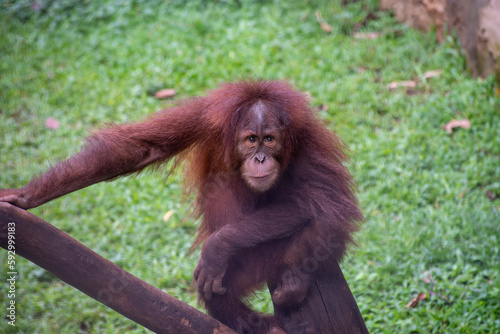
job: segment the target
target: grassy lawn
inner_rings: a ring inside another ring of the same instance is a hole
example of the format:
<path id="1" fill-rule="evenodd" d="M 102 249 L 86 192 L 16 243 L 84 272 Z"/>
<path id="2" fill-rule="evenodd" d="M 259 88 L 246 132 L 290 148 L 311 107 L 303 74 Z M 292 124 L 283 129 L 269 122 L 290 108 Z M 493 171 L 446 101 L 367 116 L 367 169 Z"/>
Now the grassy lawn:
<path id="1" fill-rule="evenodd" d="M 203 94 L 220 83 L 246 77 L 274 79 L 288 78 L 299 89 L 310 93 L 313 104 L 332 130 L 336 131 L 351 146 L 351 170 L 359 186 L 360 203 L 367 218 L 362 231 L 357 234 L 358 244 L 341 265 L 371 333 L 500 333 L 500 91 L 492 79 L 472 79 L 464 67 L 464 58 L 451 37 L 438 45 L 433 33 L 420 33 L 398 24 L 388 13 L 376 12 L 376 19 L 365 19 L 378 1 L 362 1 L 344 7 L 338 1 L 102 1 L 89 5 L 87 2 L 61 2 L 45 11 L 32 12 L 31 1 L 8 2 L 0 8 L 0 188 L 20 187 L 51 164 L 78 151 L 84 137 L 104 123 L 138 120 L 170 103 L 156 99 L 148 94 L 160 88 L 176 88 L 179 98 Z M 193 271 L 199 253 L 188 254 L 197 223 L 186 218 L 191 200 L 183 197 L 181 173 L 166 177 L 158 172 L 102 183 L 53 201 L 31 211 L 135 275 L 197 308 L 196 296 L 191 284 Z M 144 333 L 148 331 L 63 283 L 37 266 L 17 256 L 16 328 L 9 326 L 4 318 L 7 302 L 7 252 L 0 251 L 0 333 Z M 442 128 L 451 119 L 470 119 L 470 129 L 456 129 L 451 135 Z M 263 293 L 252 302 L 257 309 L 272 312 L 269 300 Z M 319 27 L 314 11 L 319 10 L 333 31 L 328 35 Z M 413 308 L 404 308 L 421 291 L 428 297 Z M 391 82 L 411 81 L 417 86 L 388 89 Z M 49 117 L 59 120 L 59 128 L 51 130 L 44 124 Z M 439 69 L 442 73 L 428 79 L 426 72 Z M 374 32 L 374 40 L 358 33 Z M 174 213 L 166 222 L 163 215 L 172 210 Z M 78 4 L 65 8 L 61 3 Z"/>

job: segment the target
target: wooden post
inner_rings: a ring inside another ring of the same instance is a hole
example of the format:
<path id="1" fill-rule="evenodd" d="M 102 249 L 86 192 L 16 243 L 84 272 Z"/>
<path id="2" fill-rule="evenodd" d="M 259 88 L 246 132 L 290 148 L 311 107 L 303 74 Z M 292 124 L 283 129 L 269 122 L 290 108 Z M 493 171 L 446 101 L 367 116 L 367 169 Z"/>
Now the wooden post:
<path id="1" fill-rule="evenodd" d="M 275 315 L 280 318 L 282 323 L 285 324 L 285 330 L 287 334 L 368 334 L 368 331 L 361 315 L 359 309 L 341 270 L 337 262 L 333 262 L 331 267 L 325 270 L 319 271 L 316 274 L 315 284 L 311 287 L 305 300 L 296 310 L 282 310 L 275 304 Z"/>
<path id="2" fill-rule="evenodd" d="M 157 333 L 188 334 L 211 334 L 215 333 L 222 334 L 235 332 L 209 316 L 139 279 L 91 250 L 65 233 L 34 215 L 26 211 L 6 203 L 0 203 L 0 244 L 2 248 L 8 249 L 9 232 L 14 231 L 15 253 L 29 260 L 52 273 L 65 282 L 137 323 Z"/>

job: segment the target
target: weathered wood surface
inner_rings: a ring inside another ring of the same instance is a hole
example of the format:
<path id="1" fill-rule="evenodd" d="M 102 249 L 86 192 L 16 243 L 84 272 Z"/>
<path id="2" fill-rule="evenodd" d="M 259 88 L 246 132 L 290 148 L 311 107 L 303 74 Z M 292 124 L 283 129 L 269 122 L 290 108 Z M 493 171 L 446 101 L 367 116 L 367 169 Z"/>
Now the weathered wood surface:
<path id="1" fill-rule="evenodd" d="M 288 334 L 367 334 L 368 332 L 360 311 L 340 268 L 338 264 L 335 263 L 327 270 L 317 273 L 317 277 L 304 302 L 299 308 L 292 311 L 287 311 L 281 310 L 275 304 L 275 313 L 285 325 L 285 329 Z"/>
<path id="2" fill-rule="evenodd" d="M 0 203 L 0 247 L 7 249 L 8 223 L 15 223 L 15 248 L 16 256 L 21 256 L 51 272 L 60 279 L 137 323 L 157 333 L 187 334 L 212 333 L 236 333 L 216 320 L 132 275 L 108 260 L 102 257 L 68 235 L 34 215 L 26 211 L 6 203 Z"/>

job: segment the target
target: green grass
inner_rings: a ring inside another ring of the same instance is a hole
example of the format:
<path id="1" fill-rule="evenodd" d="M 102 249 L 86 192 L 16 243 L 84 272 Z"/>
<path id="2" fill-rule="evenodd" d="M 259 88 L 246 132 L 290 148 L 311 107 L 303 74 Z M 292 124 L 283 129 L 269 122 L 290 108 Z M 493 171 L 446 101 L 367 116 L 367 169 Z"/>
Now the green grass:
<path id="1" fill-rule="evenodd" d="M 381 13 L 360 30 L 382 34 L 374 40 L 352 38 L 353 28 L 377 3 L 364 1 L 342 8 L 337 1 L 275 1 L 210 2 L 110 1 L 90 3 L 82 2 L 72 8 L 56 8 L 28 17 L 31 9 L 5 4 L 0 11 L 0 188 L 20 187 L 51 164 L 77 151 L 86 135 L 105 122 L 121 122 L 141 119 L 167 104 L 147 95 L 148 91 L 164 87 L 175 88 L 181 98 L 202 94 L 219 83 L 249 76 L 270 79 L 288 78 L 296 87 L 311 94 L 315 106 L 328 105 L 319 115 L 351 146 L 351 170 L 359 186 L 359 199 L 367 218 L 354 249 L 341 266 L 371 333 L 500 333 L 500 100 L 493 79 L 472 79 L 463 66 L 464 58 L 451 39 L 437 45 L 434 33 L 421 34 L 396 23 L 388 13 Z M 147 173 L 109 183 L 97 184 L 31 211 L 135 275 L 195 307 L 196 295 L 190 284 L 198 255 L 187 255 L 197 223 L 186 219 L 190 201 L 183 197 L 181 177 Z M 6 302 L 7 253 L 0 251 L 0 314 L 0 333 L 145 333 L 143 328 L 70 287 L 28 261 L 18 257 L 17 323 L 12 329 L 3 318 Z M 407 94 L 403 87 L 390 92 L 386 87 L 391 81 L 419 79 L 415 94 Z M 450 136 L 442 128 L 450 119 L 471 119 L 471 129 L 458 129 Z M 316 22 L 314 11 L 319 9 L 334 31 L 327 36 Z M 415 308 L 405 309 L 405 305 L 420 292 L 435 292 Z M 270 312 L 269 300 L 261 295 L 253 304 L 259 309 Z M 55 131 L 43 126 L 48 117 L 55 117 L 62 125 Z M 443 71 L 439 77 L 423 79 L 424 72 L 439 69 Z M 176 213 L 165 223 L 162 216 L 171 209 Z M 430 272 L 434 283 L 423 281 Z"/>

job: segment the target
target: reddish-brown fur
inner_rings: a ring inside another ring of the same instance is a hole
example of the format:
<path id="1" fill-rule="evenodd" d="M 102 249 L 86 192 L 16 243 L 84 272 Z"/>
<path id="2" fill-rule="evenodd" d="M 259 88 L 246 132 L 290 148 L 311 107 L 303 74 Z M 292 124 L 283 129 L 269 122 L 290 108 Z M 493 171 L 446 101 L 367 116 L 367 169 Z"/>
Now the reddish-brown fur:
<path id="1" fill-rule="evenodd" d="M 354 184 L 346 166 L 345 146 L 339 138 L 323 126 L 310 108 L 306 96 L 281 81 L 243 81 L 224 85 L 201 98 L 194 98 L 162 111 L 139 123 L 111 126 L 92 135 L 78 154 L 58 164 L 20 189 L 0 190 L 0 201 L 7 201 L 26 209 L 32 208 L 68 193 L 95 183 L 139 171 L 148 166 L 158 166 L 175 156 L 177 165 L 186 159 L 187 180 L 189 189 L 198 191 L 196 213 L 203 218 L 194 245 L 203 245 L 202 252 L 195 274 L 201 299 L 213 316 L 242 333 L 280 333 L 279 324 L 272 316 L 263 316 L 254 312 L 240 300 L 264 284 L 268 284 L 276 307 L 296 307 L 306 295 L 309 283 L 314 275 L 320 275 L 330 263 L 342 257 L 362 216 L 353 191 Z M 239 122 L 258 101 L 265 103 L 266 119 L 272 116 L 279 122 L 281 151 L 279 157 L 280 178 L 267 191 L 257 192 L 245 183 L 240 172 L 242 162 L 236 152 Z"/>

